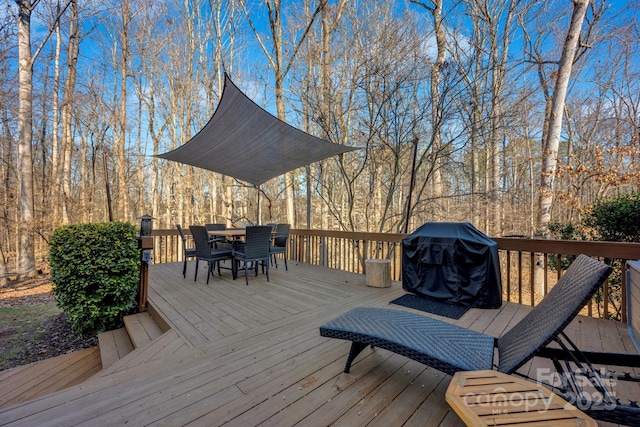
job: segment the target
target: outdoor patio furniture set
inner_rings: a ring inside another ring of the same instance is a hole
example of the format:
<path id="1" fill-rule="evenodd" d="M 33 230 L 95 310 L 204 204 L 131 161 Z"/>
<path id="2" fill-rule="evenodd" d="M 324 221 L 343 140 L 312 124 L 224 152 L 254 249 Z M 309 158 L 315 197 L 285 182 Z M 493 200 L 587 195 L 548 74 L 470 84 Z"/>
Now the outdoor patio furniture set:
<path id="1" fill-rule="evenodd" d="M 195 258 L 196 262 L 194 281 L 197 280 L 199 261 L 207 262 L 207 285 L 215 267 L 221 276 L 221 268 L 227 268 L 232 270 L 233 280 L 237 278 L 238 269 L 242 267 L 245 272 L 245 281 L 248 286 L 248 273 L 251 268 L 257 276 L 260 265 L 266 274 L 267 281 L 269 281 L 269 269 L 271 262 L 277 267 L 277 255 L 284 257 L 285 268 L 288 269 L 286 258 L 286 247 L 290 228 L 290 224 L 271 224 L 259 226 L 249 226 L 243 229 L 233 228 L 227 229 L 224 224 L 189 225 L 194 246 L 192 247 L 182 227 L 178 224 L 176 226 L 180 234 L 184 250 L 183 277 L 186 277 L 187 260 Z M 222 267 L 221 262 L 231 260 L 231 267 Z"/>

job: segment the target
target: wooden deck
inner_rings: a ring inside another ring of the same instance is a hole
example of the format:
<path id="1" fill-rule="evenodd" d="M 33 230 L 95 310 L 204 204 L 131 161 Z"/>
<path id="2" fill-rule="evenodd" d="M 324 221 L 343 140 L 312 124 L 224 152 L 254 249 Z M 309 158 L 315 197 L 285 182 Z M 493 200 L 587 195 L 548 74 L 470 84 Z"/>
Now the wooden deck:
<path id="1" fill-rule="evenodd" d="M 184 280 L 181 263 L 152 265 L 150 269 L 149 306 L 165 332 L 146 346 L 139 348 L 83 383 L 35 400 L 0 410 L 0 425 L 49 426 L 191 425 L 264 426 L 357 426 L 460 426 L 464 424 L 445 402 L 445 391 L 452 377 L 382 349 L 365 349 L 353 365 L 350 374 L 342 373 L 350 343 L 319 337 L 318 326 L 354 306 L 387 306 L 390 301 L 404 293 L 396 281 L 391 288 L 373 288 L 365 286 L 365 276 L 290 262 L 288 270 L 271 268 L 271 281 L 267 283 L 264 275 L 251 276 L 247 287 L 242 276 L 233 282 L 230 271 L 223 270 L 222 277 L 214 276 L 206 286 L 206 269 L 193 281 L 194 263 L 190 262 Z M 568 334 L 582 349 L 636 352 L 624 324 L 579 317 L 567 328 Z M 493 335 L 499 335 L 524 316 L 530 308 L 507 302 L 498 310 L 472 309 L 454 323 Z M 544 361 L 535 358 L 521 370 L 532 375 L 534 368 L 544 367 Z M 631 396 L 640 396 L 639 390 L 629 390 Z"/>

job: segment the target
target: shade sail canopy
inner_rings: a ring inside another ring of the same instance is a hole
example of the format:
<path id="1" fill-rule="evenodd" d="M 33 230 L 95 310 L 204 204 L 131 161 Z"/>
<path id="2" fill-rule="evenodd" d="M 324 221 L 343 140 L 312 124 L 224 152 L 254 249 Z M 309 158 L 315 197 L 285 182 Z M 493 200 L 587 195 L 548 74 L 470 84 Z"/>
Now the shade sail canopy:
<path id="1" fill-rule="evenodd" d="M 224 89 L 219 104 L 210 120 L 201 131 L 185 144 L 157 157 L 198 167 L 230 176 L 257 186 L 276 176 L 325 158 L 350 151 L 357 148 L 334 144 L 306 133 L 278 119 L 257 105 L 235 86 L 229 77 L 225 75 Z"/>

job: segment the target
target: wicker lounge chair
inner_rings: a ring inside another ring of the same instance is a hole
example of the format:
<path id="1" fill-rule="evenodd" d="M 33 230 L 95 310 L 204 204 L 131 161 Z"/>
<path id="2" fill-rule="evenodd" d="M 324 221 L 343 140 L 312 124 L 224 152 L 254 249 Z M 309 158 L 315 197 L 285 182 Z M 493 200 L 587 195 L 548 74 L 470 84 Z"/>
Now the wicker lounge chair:
<path id="1" fill-rule="evenodd" d="M 369 345 L 390 350 L 449 374 L 461 371 L 495 369 L 503 373 L 512 374 L 532 357 L 539 354 L 552 341 L 558 342 L 569 339 L 561 332 L 591 298 L 612 271 L 611 267 L 584 255 L 579 255 L 547 296 L 527 315 L 510 330 L 498 338 L 464 328 L 433 318 L 405 311 L 382 308 L 355 308 L 320 327 L 320 335 L 352 341 L 344 372 L 348 373 L 356 356 Z M 593 411 L 580 407 L 595 418 L 602 419 L 606 416 L 618 416 L 620 411 L 603 411 L 597 408 Z M 615 360 L 616 355 L 610 355 L 608 364 Z M 632 413 L 640 409 L 628 407 Z M 569 392 L 564 398 L 572 399 Z M 493 354 L 497 347 L 497 359 Z"/>

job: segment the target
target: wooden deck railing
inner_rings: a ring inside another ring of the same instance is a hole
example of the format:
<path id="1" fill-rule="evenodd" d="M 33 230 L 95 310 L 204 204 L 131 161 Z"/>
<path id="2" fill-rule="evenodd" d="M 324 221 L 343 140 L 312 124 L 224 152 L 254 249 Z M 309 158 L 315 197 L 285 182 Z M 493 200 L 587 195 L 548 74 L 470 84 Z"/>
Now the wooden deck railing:
<path id="1" fill-rule="evenodd" d="M 563 270 L 573 257 L 582 253 L 614 264 L 615 270 L 609 280 L 587 308 L 588 314 L 595 317 L 612 318 L 627 322 L 627 314 L 625 286 L 626 282 L 624 265 L 626 261 L 640 259 L 640 243 L 628 243 L 585 241 L 569 241 L 517 238 L 494 238 L 498 245 L 500 256 L 504 300 L 533 305 L 540 301 L 561 275 Z M 390 259 L 392 280 L 401 280 L 401 243 L 406 234 L 353 232 L 295 229 L 291 229 L 288 245 L 288 259 L 296 261 L 359 273 L 365 273 L 365 259 L 378 258 Z M 183 247 L 176 229 L 153 230 L 154 242 L 154 263 L 183 261 Z"/>

